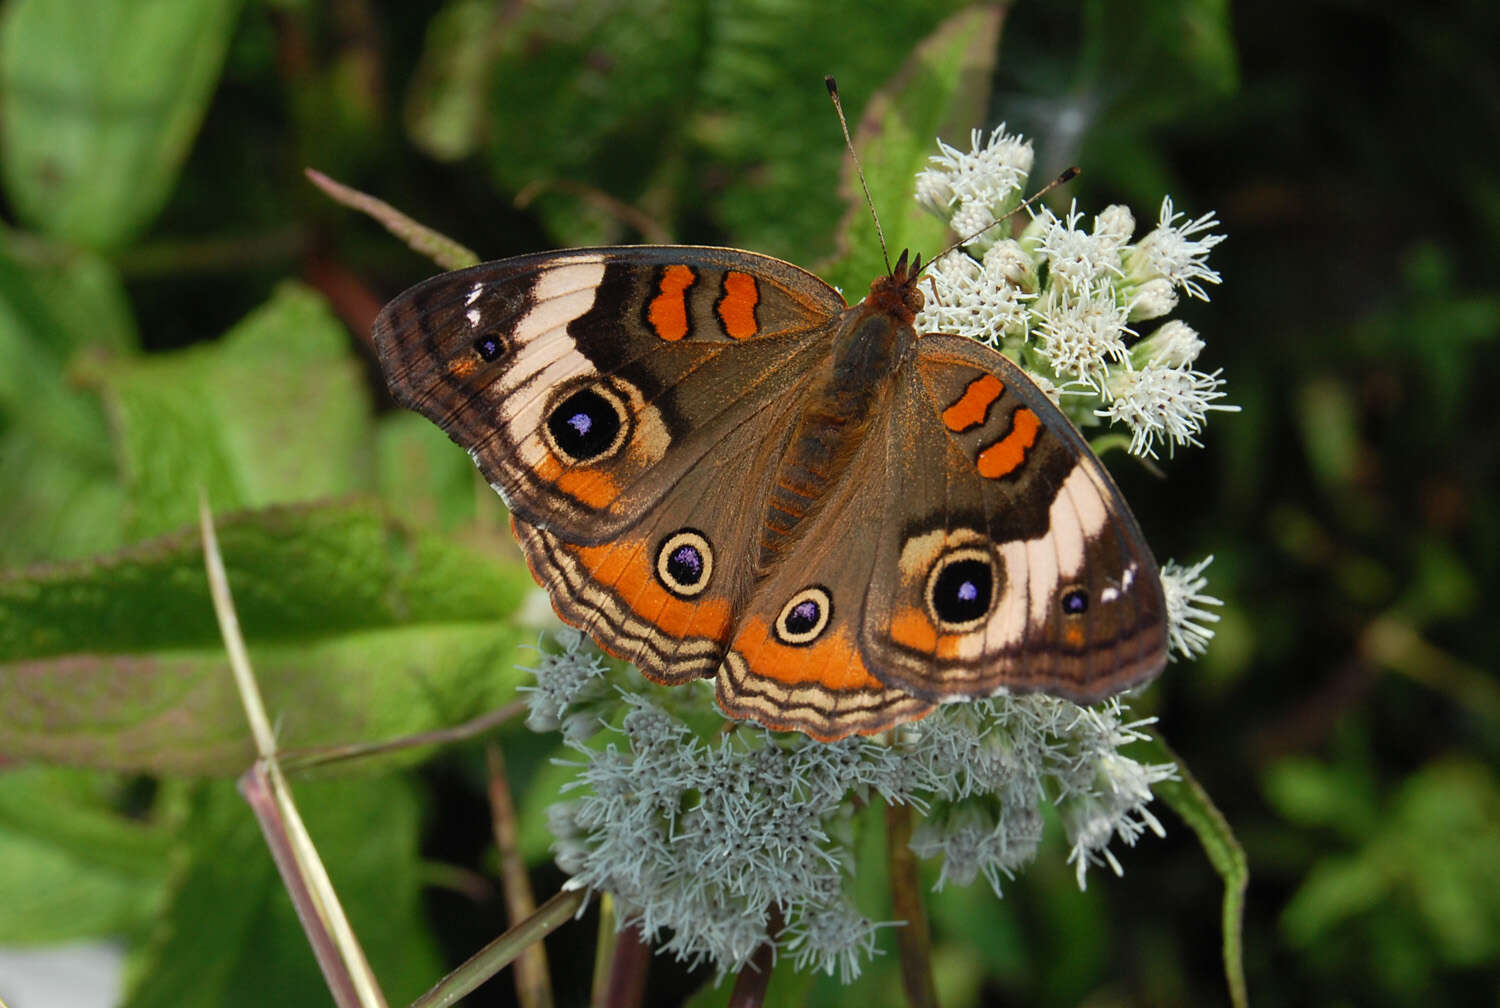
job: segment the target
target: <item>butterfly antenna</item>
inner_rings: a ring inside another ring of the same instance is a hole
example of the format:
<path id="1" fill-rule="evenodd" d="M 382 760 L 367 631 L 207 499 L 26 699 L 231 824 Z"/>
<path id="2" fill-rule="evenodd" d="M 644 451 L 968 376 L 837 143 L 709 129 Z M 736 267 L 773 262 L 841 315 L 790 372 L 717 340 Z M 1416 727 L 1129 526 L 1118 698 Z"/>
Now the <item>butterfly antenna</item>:
<path id="1" fill-rule="evenodd" d="M 825 83 L 839 120 L 849 153 L 874 222 L 888 274 L 892 274 L 892 270 L 886 240 L 861 166 L 851 138 L 836 82 L 832 75 L 825 75 Z"/>
<path id="2" fill-rule="evenodd" d="M 1072 180 L 1082 172 L 1080 168 L 1074 166 L 1066 169 L 1050 182 L 1016 207 L 1010 213 L 973 233 L 960 238 L 929 260 L 925 266 L 930 266 L 951 252 L 971 242 L 988 231 L 1008 221 L 1016 214 L 1026 209 L 1056 188 Z"/>

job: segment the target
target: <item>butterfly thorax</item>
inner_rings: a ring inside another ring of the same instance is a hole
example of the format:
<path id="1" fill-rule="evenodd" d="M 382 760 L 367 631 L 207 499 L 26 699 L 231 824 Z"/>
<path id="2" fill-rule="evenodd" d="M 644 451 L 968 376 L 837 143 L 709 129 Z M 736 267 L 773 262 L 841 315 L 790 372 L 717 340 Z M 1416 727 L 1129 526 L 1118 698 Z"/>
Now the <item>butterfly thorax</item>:
<path id="1" fill-rule="evenodd" d="M 833 353 L 813 386 L 814 390 L 797 419 L 776 471 L 760 535 L 758 573 L 767 573 L 790 546 L 797 542 L 808 518 L 829 499 L 889 395 L 897 371 L 912 349 L 917 338 L 911 324 L 922 297 L 900 267 L 897 274 L 875 280 L 868 297 L 842 315 L 833 338 Z"/>

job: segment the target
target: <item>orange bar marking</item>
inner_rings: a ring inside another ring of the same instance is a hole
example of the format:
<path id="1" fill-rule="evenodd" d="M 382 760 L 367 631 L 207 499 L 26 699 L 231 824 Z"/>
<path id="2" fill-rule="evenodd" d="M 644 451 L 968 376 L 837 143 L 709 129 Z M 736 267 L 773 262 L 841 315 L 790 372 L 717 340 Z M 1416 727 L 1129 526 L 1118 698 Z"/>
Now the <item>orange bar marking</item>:
<path id="1" fill-rule="evenodd" d="M 759 299 L 757 282 L 753 276 L 739 271 L 730 271 L 725 274 L 723 283 L 724 293 L 717 306 L 719 317 L 726 333 L 733 339 L 740 340 L 754 336 L 758 330 L 755 314 Z"/>
<path id="2" fill-rule="evenodd" d="M 1040 421 L 1036 414 L 1027 408 L 1021 406 L 1013 414 L 1011 430 L 1002 438 L 986 447 L 978 456 L 977 464 L 979 473 L 986 478 L 1000 478 L 1014 473 L 1025 463 L 1027 454 L 1036 442 L 1041 426 Z"/>
<path id="3" fill-rule="evenodd" d="M 937 650 L 938 636 L 929 619 L 917 609 L 904 607 L 894 614 L 889 630 L 889 637 L 896 643 L 920 652 L 931 653 Z"/>
<path id="4" fill-rule="evenodd" d="M 598 510 L 605 509 L 617 499 L 621 490 L 614 480 L 603 472 L 577 468 L 566 468 L 549 450 L 538 469 L 538 474 L 543 481 L 553 484 L 563 493 L 586 506 Z"/>
<path id="5" fill-rule="evenodd" d="M 679 341 L 689 334 L 686 300 L 686 292 L 697 279 L 691 268 L 678 264 L 666 267 L 659 282 L 658 293 L 650 302 L 647 313 L 648 323 L 659 338 L 668 341 Z"/>
<path id="6" fill-rule="evenodd" d="M 942 419 L 946 427 L 952 432 L 961 432 L 980 425 L 985 421 L 990 407 L 1004 391 L 1004 385 L 992 375 L 987 374 L 970 382 L 960 399 L 942 413 Z"/>
<path id="7" fill-rule="evenodd" d="M 867 670 L 854 643 L 843 628 L 833 630 L 807 646 L 787 646 L 775 639 L 763 618 L 754 617 L 747 619 L 731 648 L 741 654 L 753 676 L 790 687 L 812 684 L 834 693 L 886 689 Z"/>
<path id="8" fill-rule="evenodd" d="M 707 638 L 718 641 L 728 636 L 732 611 L 726 598 L 709 596 L 696 600 L 684 600 L 673 595 L 657 582 L 654 575 L 654 564 L 649 544 L 642 540 L 623 540 L 613 544 L 594 547 L 567 545 L 598 583 L 613 591 L 627 608 L 667 636 L 677 639 Z"/>

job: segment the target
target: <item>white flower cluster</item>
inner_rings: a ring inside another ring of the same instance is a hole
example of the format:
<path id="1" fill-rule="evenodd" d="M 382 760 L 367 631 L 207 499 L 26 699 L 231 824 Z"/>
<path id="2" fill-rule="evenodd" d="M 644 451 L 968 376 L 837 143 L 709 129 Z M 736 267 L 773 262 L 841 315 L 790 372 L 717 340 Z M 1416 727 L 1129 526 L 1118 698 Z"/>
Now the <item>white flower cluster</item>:
<path id="1" fill-rule="evenodd" d="M 1086 867 L 1101 860 L 1120 870 L 1107 846 L 1115 836 L 1131 844 L 1144 827 L 1161 828 L 1146 809 L 1152 783 L 1172 774 L 1172 767 L 1142 764 L 1122 754 L 1119 747 L 1143 737 L 1143 722 L 1127 723 L 1117 700 L 1090 710 L 1040 694 L 949 705 L 885 738 L 821 743 L 796 733 L 777 734 L 745 722 L 724 734 L 721 719 L 702 720 L 712 702 L 705 687 L 657 687 L 634 675 L 623 687 L 604 687 L 597 655 L 572 633 L 563 650 L 540 663 L 538 687 L 530 696 L 537 725 L 592 725 L 593 732 L 572 731 L 566 741 L 581 756 L 566 801 L 548 810 L 557 862 L 571 876 L 570 885 L 614 894 L 621 924 L 637 922 L 648 940 L 690 962 L 710 961 L 721 972 L 736 970 L 767 940 L 773 913 L 782 921 L 775 948 L 798 966 L 854 978 L 875 950 L 876 923 L 850 900 L 860 829 L 869 826 L 868 806 L 875 802 L 910 806 L 923 817 L 910 843 L 918 856 L 942 858 L 940 880 L 966 884 L 983 875 L 993 887 L 1035 857 L 1047 807 L 1057 805 L 1081 885 Z"/>
<path id="2" fill-rule="evenodd" d="M 1207 265 L 1208 254 L 1222 239 L 1212 212 L 1188 221 L 1164 198 L 1156 227 L 1132 245 L 1136 221 L 1128 207 L 1108 206 L 1086 231 L 1076 205 L 1062 218 L 1043 207 L 1018 234 L 1008 234 L 1006 221 L 1017 209 L 1033 157 L 1029 142 L 1006 133 L 1002 125 L 985 140 L 976 129 L 970 152 L 961 152 L 939 141 L 940 152 L 918 176 L 917 200 L 969 241 L 932 265 L 928 307 L 917 317 L 918 330 L 969 336 L 997 348 L 1033 375 L 1049 393 L 1072 392 L 1064 410 L 1083 427 L 1104 420 L 1124 423 L 1131 431 L 1130 451 L 1154 458 L 1157 445 L 1196 444 L 1208 411 L 1238 409 L 1221 403 L 1223 379 L 1192 367 L 1203 344 L 1188 324 L 1173 319 L 1144 335 L 1135 326 L 1162 318 L 1176 308 L 1180 293 L 1207 301 L 1206 284 L 1219 284 L 1221 276 Z"/>

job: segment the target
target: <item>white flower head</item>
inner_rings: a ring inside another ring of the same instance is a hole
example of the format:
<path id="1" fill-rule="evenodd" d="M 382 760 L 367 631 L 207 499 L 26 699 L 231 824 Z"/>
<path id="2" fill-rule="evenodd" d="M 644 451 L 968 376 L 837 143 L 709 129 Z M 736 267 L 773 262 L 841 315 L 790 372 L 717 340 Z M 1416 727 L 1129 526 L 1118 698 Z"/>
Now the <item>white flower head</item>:
<path id="1" fill-rule="evenodd" d="M 1023 286 L 1026 278 L 1022 272 L 1022 283 L 1013 282 L 1011 275 L 1020 269 L 1017 259 L 1003 251 L 1008 242 L 994 245 L 982 263 L 960 250 L 955 250 L 932 264 L 929 274 L 930 295 L 914 323 L 919 332 L 938 332 L 964 336 L 998 347 L 1007 335 L 1025 332 L 1029 317 L 1028 304 L 1036 295 Z M 1016 253 L 1027 262 L 1025 254 Z"/>
<path id="2" fill-rule="evenodd" d="M 1205 651 L 1214 634 L 1213 629 L 1206 625 L 1220 621 L 1219 614 L 1203 607 L 1224 605 L 1221 600 L 1204 593 L 1207 583 L 1203 573 L 1214 559 L 1210 556 L 1187 568 L 1169 560 L 1160 570 L 1167 608 L 1169 652 L 1176 656 L 1195 658 Z"/>
<path id="3" fill-rule="evenodd" d="M 1191 326 L 1179 320 L 1169 320 L 1139 342 L 1131 351 L 1131 359 L 1134 366 L 1141 367 L 1155 364 L 1173 368 L 1182 368 L 1194 363 L 1205 344 Z"/>
<path id="4" fill-rule="evenodd" d="M 1042 807 L 1057 801 L 1081 824 L 1068 839 L 1087 864 L 1104 857 L 1113 837 L 1133 840 L 1144 818 L 1153 768 L 1144 768 L 1115 750 L 1141 736 L 1138 724 L 1124 724 L 1118 700 L 1089 711 L 1057 698 L 1035 695 L 948 704 L 882 740 L 856 738 L 830 744 L 745 724 L 728 733 L 672 712 L 685 694 L 711 704 L 706 689 L 654 687 L 637 677 L 610 690 L 616 704 L 592 739 L 568 739 L 577 771 L 564 800 L 548 810 L 557 861 L 571 875 L 568 886 L 613 893 L 622 923 L 637 922 L 647 939 L 688 962 L 709 961 L 722 972 L 741 968 L 767 939 L 773 905 L 784 922 L 773 941 L 801 967 L 854 978 L 871 955 L 878 923 L 855 905 L 847 882 L 856 871 L 858 809 L 874 801 L 907 806 L 924 818 L 912 835 L 913 852 L 942 859 L 940 879 L 959 885 L 983 876 L 995 888 L 1035 857 L 1043 832 Z M 538 677 L 576 677 L 560 663 L 542 663 Z M 534 702 L 566 692 L 543 680 L 531 695 Z"/>
<path id="5" fill-rule="evenodd" d="M 1102 387 L 1111 363 L 1120 364 L 1127 360 L 1126 336 L 1135 334 L 1127 326 L 1128 314 L 1107 290 L 1096 288 L 1074 289 L 1066 284 L 1055 286 L 1049 283 L 1047 293 L 1036 306 L 1034 328 L 1039 350 L 1058 375 L 1081 380 L 1098 389 Z"/>
<path id="6" fill-rule="evenodd" d="M 1136 287 L 1128 305 L 1128 316 L 1131 321 L 1143 321 L 1158 318 L 1168 314 L 1176 308 L 1179 298 L 1172 283 L 1164 277 L 1156 277 Z"/>
<path id="7" fill-rule="evenodd" d="M 1103 246 L 1117 250 L 1123 247 L 1133 235 L 1135 226 L 1134 214 L 1126 206 L 1119 204 L 1112 204 L 1095 217 L 1093 236 Z"/>
<path id="8" fill-rule="evenodd" d="M 1224 383 L 1218 371 L 1208 374 L 1185 367 L 1156 362 L 1141 368 L 1121 368 L 1111 371 L 1103 388 L 1107 402 L 1096 414 L 1113 422 L 1124 422 L 1133 432 L 1129 451 L 1139 456 L 1156 457 L 1155 447 L 1158 442 L 1166 442 L 1170 453 L 1181 444 L 1201 445 L 1197 438 L 1209 410 L 1238 411 L 1239 407 L 1216 402 L 1225 394 L 1222 390 Z"/>
<path id="9" fill-rule="evenodd" d="M 1115 232 L 1107 229 L 1119 226 L 1119 214 L 1111 215 L 1104 223 L 1104 233 L 1089 234 L 1077 226 L 1082 214 L 1077 208 L 1075 201 L 1065 218 L 1059 218 L 1044 206 L 1038 217 L 1041 227 L 1036 240 L 1036 250 L 1046 258 L 1049 272 L 1049 282 L 1060 281 L 1078 293 L 1093 291 L 1114 280 L 1124 278 L 1119 251 L 1123 242 Z"/>
<path id="10" fill-rule="evenodd" d="M 922 206 L 950 223 L 952 230 L 960 236 L 978 236 L 975 245 L 981 251 L 995 240 L 991 226 L 1019 204 L 1019 196 L 1032 165 L 1034 154 L 1030 142 L 1006 132 L 1003 124 L 991 131 L 987 140 L 980 129 L 972 130 L 970 151 L 963 152 L 939 140 L 940 153 L 931 157 L 929 166 L 917 174 L 916 198 Z"/>
<path id="11" fill-rule="evenodd" d="M 1172 199 L 1168 196 L 1163 198 L 1157 227 L 1125 253 L 1131 279 L 1139 283 L 1160 277 L 1194 297 L 1208 301 L 1208 296 L 1201 283 L 1219 284 L 1221 275 L 1207 266 L 1207 257 L 1210 251 L 1224 239 L 1224 235 L 1205 233 L 1220 225 L 1213 211 L 1180 225 L 1176 222 L 1185 215 L 1174 211 Z"/>

